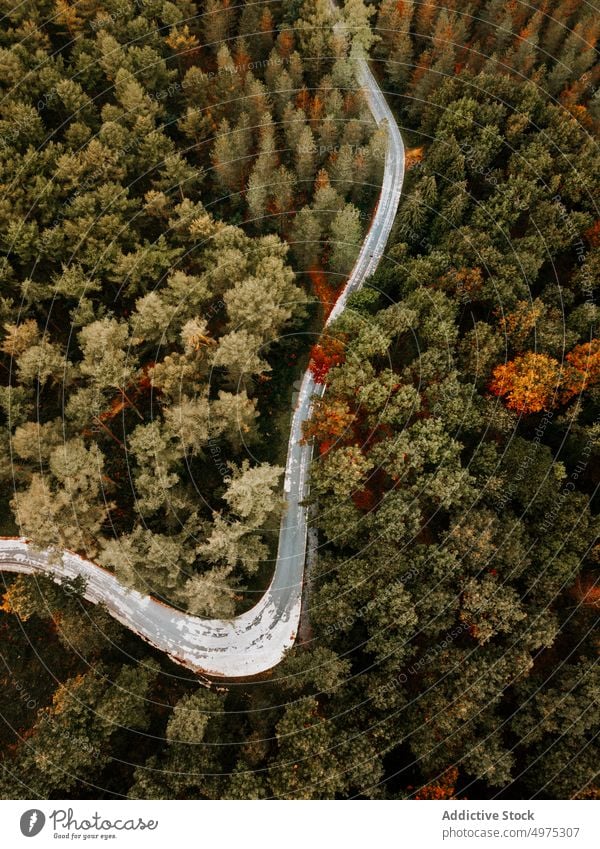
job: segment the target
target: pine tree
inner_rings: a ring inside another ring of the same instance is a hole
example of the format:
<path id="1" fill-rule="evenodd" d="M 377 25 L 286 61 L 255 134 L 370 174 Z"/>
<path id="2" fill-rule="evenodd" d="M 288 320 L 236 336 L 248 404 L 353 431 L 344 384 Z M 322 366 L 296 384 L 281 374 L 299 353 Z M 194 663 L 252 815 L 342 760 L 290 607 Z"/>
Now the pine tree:
<path id="1" fill-rule="evenodd" d="M 330 64 L 334 53 L 332 27 L 332 15 L 331 8 L 327 0 L 305 0 L 300 11 L 300 16 L 295 25 L 301 55 L 306 59 L 311 59 L 311 67 L 309 73 L 310 78 L 318 81 Z"/>
<path id="2" fill-rule="evenodd" d="M 295 148 L 295 169 L 298 179 L 301 184 L 308 182 L 312 183 L 316 170 L 316 148 L 313 133 L 309 125 L 305 125 L 300 133 Z"/>
<path id="3" fill-rule="evenodd" d="M 204 42 L 216 53 L 219 48 L 226 42 L 233 23 L 233 19 L 235 14 L 235 7 L 231 4 L 230 0 L 206 0 L 204 13 L 201 19 L 204 38 Z"/>
<path id="4" fill-rule="evenodd" d="M 354 156 L 352 147 L 348 144 L 342 144 L 331 159 L 331 164 L 329 170 L 330 179 L 332 185 L 340 195 L 345 196 L 353 186 L 354 178 Z"/>
<path id="5" fill-rule="evenodd" d="M 352 50 L 362 54 L 368 54 L 373 43 L 376 39 L 370 27 L 370 20 L 375 13 L 375 9 L 365 4 L 364 0 L 345 0 L 343 11 L 344 24 L 347 28 L 351 38 Z"/>
<path id="6" fill-rule="evenodd" d="M 293 222 L 290 240 L 292 252 L 299 270 L 307 271 L 316 264 L 323 248 L 321 227 L 318 218 L 310 207 L 304 206 L 296 215 Z"/>

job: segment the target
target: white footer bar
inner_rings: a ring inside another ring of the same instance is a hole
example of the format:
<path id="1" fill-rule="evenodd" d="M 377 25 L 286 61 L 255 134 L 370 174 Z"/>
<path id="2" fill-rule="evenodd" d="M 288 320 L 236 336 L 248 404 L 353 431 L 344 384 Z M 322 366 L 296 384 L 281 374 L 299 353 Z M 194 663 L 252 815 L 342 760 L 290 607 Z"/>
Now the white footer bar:
<path id="1" fill-rule="evenodd" d="M 541 846 L 595 848 L 599 846 L 598 832 L 600 805 L 595 801 L 354 801 L 350 802 L 302 801 L 47 801 L 0 801 L 0 830 L 3 845 L 40 847 L 70 844 L 124 847 L 195 847 L 257 849 L 280 847 L 284 849 L 364 849 L 368 847 L 459 847 L 504 846 L 513 848 Z"/>

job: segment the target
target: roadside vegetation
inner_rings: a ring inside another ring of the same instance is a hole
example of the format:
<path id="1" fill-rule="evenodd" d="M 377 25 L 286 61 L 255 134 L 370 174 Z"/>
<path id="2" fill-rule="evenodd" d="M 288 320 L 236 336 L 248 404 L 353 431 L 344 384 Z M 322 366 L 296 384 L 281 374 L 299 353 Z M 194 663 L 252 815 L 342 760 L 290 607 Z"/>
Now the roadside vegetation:
<path id="1" fill-rule="evenodd" d="M 3 245 L 1 319 L 2 476 L 14 530 L 38 545 L 72 549 L 110 568 L 125 583 L 204 615 L 231 616 L 249 579 L 271 559 L 279 521 L 282 445 L 293 384 L 319 325 L 358 250 L 363 228 L 358 202 L 367 210 L 374 197 L 386 142 L 375 131 L 361 94 L 352 90 L 351 39 L 323 30 L 323 45 L 317 46 L 311 29 L 296 36 L 279 7 L 252 3 L 240 10 L 216 3 L 199 16 L 186 4 L 42 4 L 5 10 L 11 25 L 3 34 L 2 164 L 6 193 L 0 226 Z M 324 55 L 316 68 L 303 60 L 318 48 Z"/>

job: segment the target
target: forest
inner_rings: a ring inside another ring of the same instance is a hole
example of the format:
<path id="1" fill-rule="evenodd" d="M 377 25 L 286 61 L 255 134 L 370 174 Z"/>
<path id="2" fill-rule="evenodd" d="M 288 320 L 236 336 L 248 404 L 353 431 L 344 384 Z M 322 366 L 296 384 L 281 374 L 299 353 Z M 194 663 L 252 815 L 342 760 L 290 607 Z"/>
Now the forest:
<path id="1" fill-rule="evenodd" d="M 596 297 L 600 276 L 598 15 L 583 0 L 346 1 L 336 27 L 329 0 L 234 2 L 227 0 L 45 0 L 17 5 L 1 0 L 0 206 L 0 535 L 84 555 L 115 574 L 122 583 L 198 616 L 230 618 L 251 607 L 270 582 L 283 509 L 283 471 L 296 384 L 307 366 L 324 390 L 302 436 L 313 447 L 309 509 L 318 544 L 304 592 L 305 634 L 275 669 L 249 681 L 212 681 L 177 666 L 83 597 L 82 585 L 2 573 L 0 624 L 0 794 L 1 798 L 302 799 L 598 799 L 598 676 L 600 368 Z M 365 50 L 404 138 L 406 175 L 399 210 L 381 264 L 341 315 L 320 332 L 357 256 L 377 204 L 387 143 L 354 79 L 354 56 Z"/>

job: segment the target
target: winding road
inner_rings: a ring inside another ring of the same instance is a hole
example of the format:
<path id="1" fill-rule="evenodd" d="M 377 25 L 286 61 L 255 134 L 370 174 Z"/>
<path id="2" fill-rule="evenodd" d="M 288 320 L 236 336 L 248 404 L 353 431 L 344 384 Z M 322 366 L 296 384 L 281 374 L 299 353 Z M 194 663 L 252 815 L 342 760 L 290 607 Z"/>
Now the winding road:
<path id="1" fill-rule="evenodd" d="M 323 393 L 325 387 L 315 384 L 309 370 L 304 374 L 292 420 L 284 482 L 285 507 L 280 530 L 277 559 L 272 582 L 260 600 L 252 609 L 232 620 L 206 619 L 190 615 L 124 586 L 107 570 L 70 552 L 64 552 L 58 559 L 55 552 L 37 550 L 22 539 L 0 539 L 0 570 L 30 574 L 44 574 L 59 582 L 80 577 L 85 581 L 84 597 L 94 603 L 102 603 L 113 617 L 155 647 L 169 655 L 174 661 L 196 672 L 229 679 L 255 676 L 276 666 L 295 641 L 300 618 L 307 535 L 307 508 L 301 505 L 307 496 L 312 447 L 301 443 L 303 421 L 310 419 L 313 396 Z M 397 124 L 365 59 L 356 59 L 356 78 L 364 92 L 375 121 L 387 125 L 387 144 L 383 182 L 377 208 L 354 268 L 328 319 L 328 325 L 343 312 L 349 298 L 375 270 L 383 254 L 398 207 L 404 175 L 404 146 Z"/>

